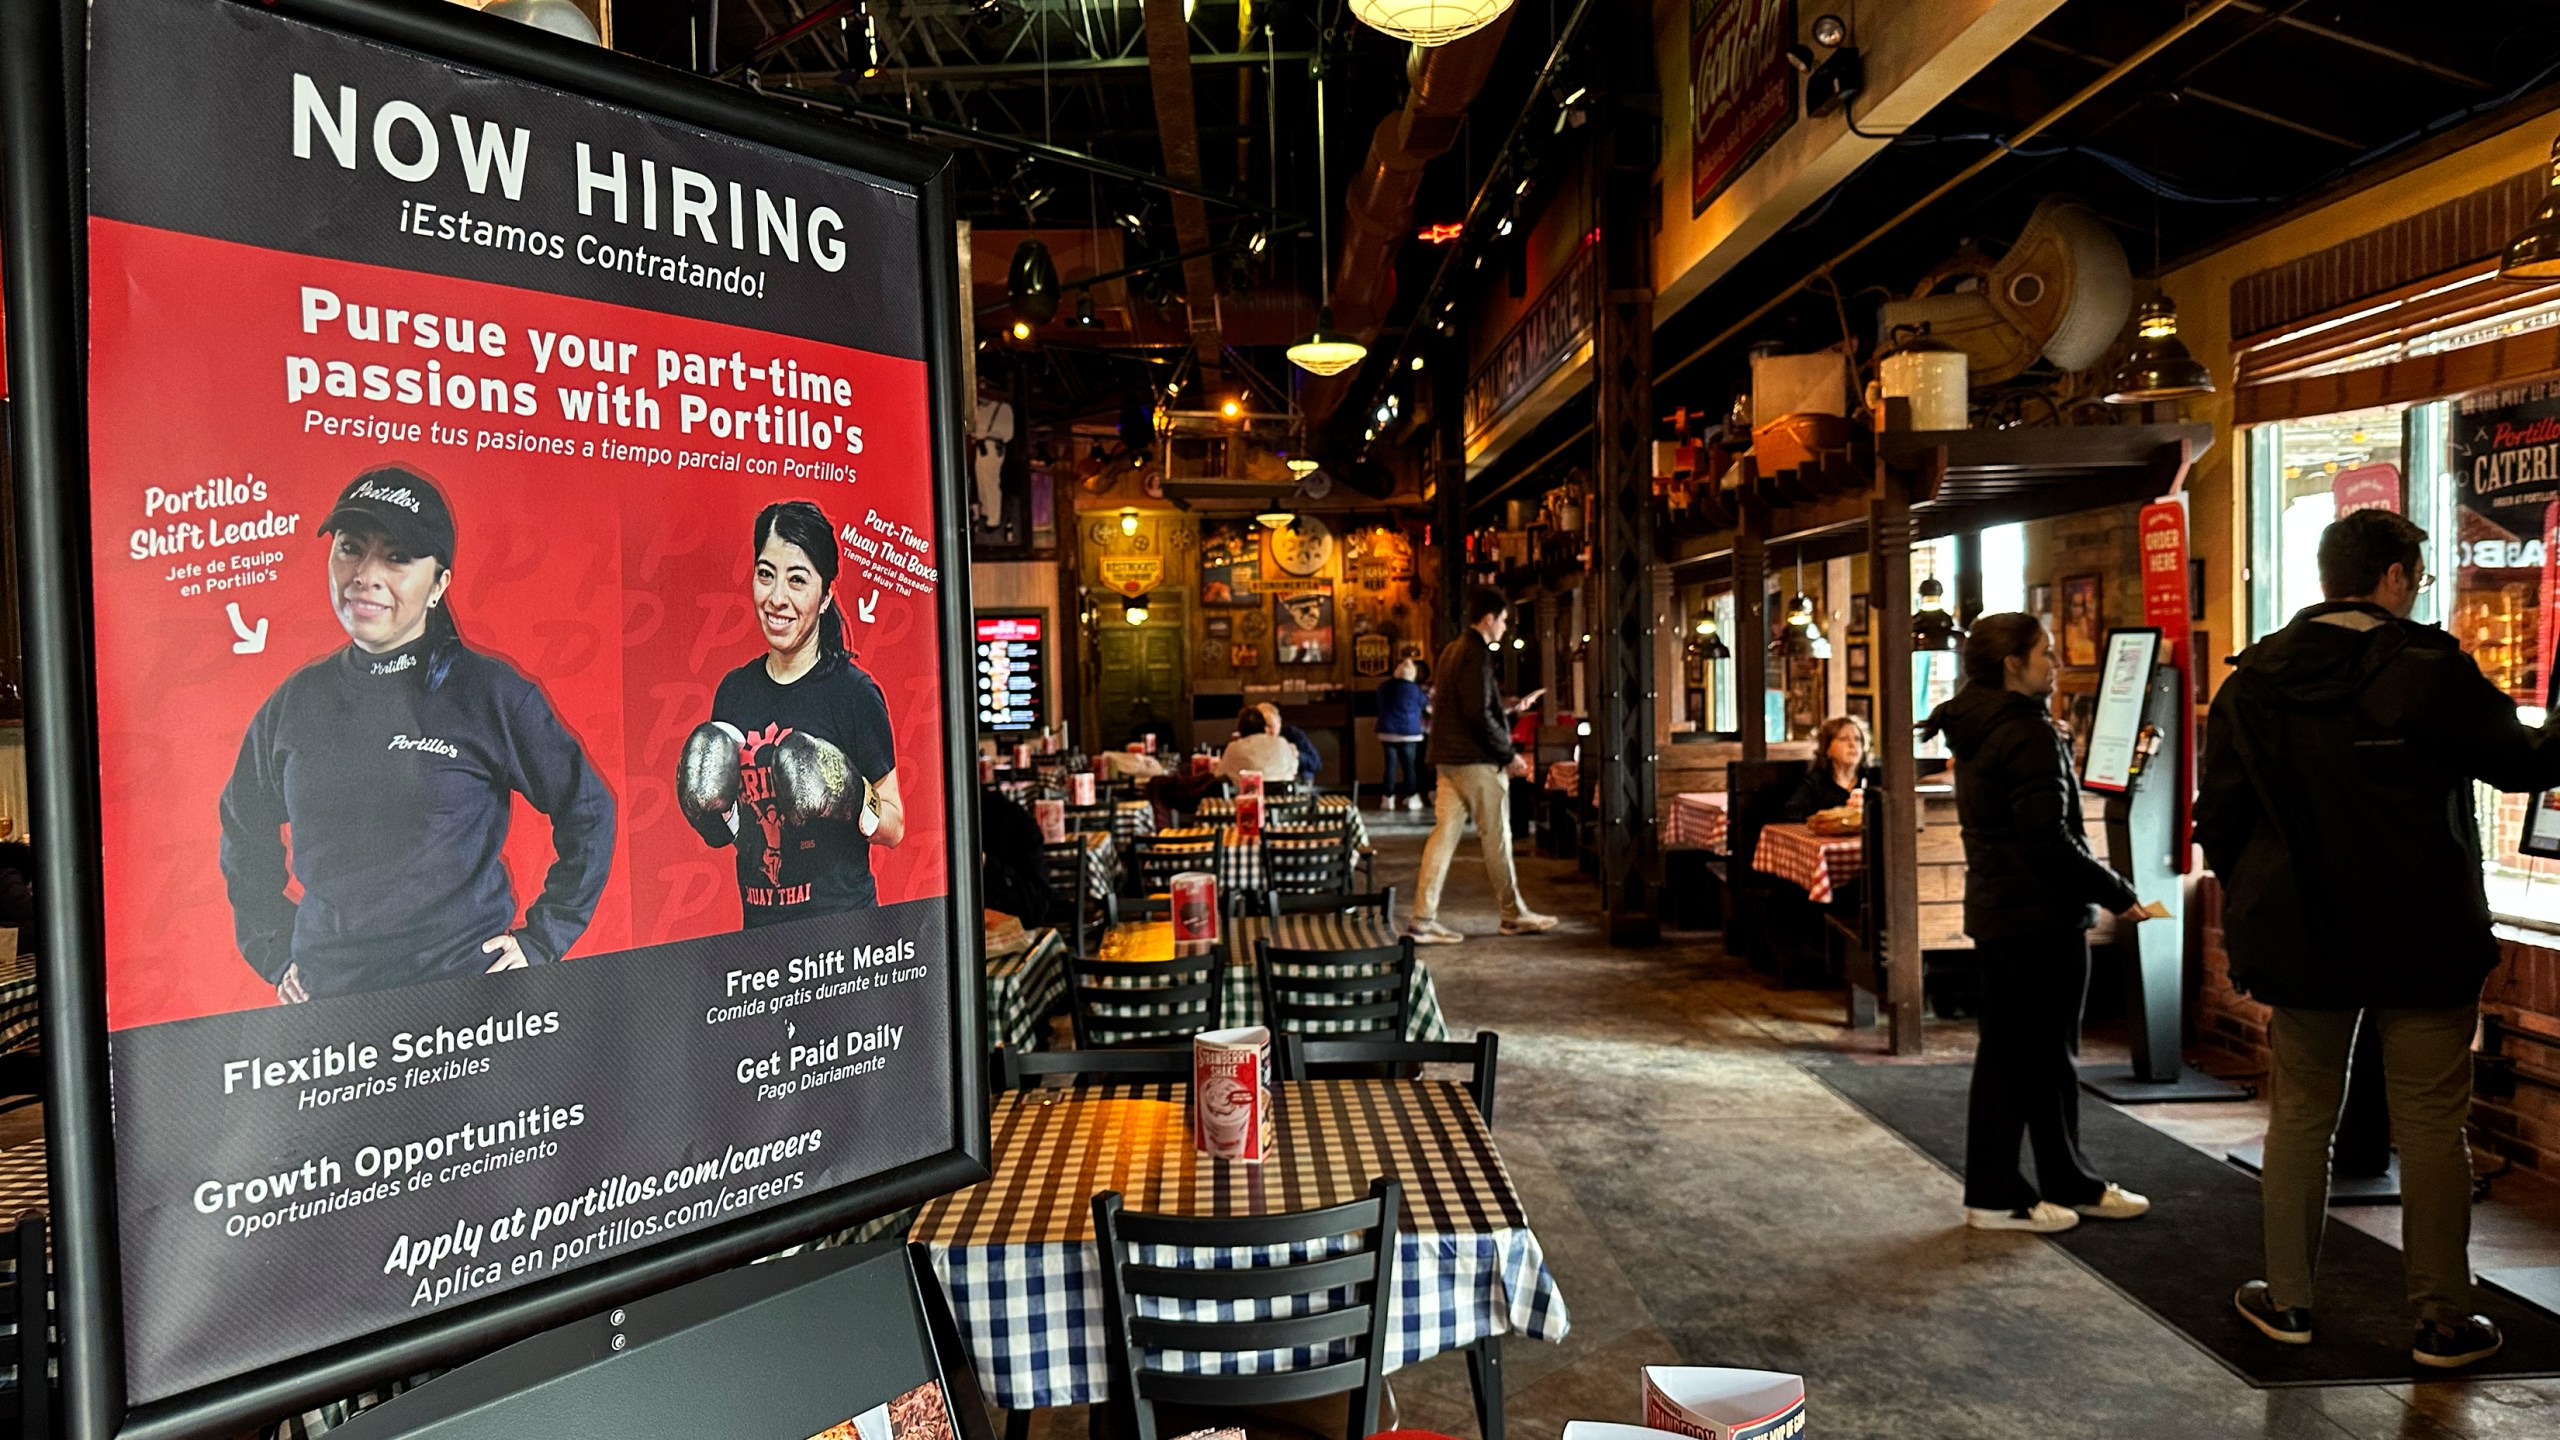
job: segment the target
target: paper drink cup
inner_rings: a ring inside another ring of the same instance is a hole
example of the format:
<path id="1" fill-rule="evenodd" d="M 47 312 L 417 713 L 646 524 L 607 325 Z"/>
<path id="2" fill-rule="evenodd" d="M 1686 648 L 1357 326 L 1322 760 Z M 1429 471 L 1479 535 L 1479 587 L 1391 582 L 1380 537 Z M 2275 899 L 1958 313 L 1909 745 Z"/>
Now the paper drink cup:
<path id="1" fill-rule="evenodd" d="M 1259 1163 L 1268 1158 L 1277 1143 L 1271 1122 L 1270 1031 L 1264 1026 L 1204 1032 L 1194 1039 L 1193 1129 L 1196 1148 L 1215 1159 Z"/>
<path id="2" fill-rule="evenodd" d="M 1177 872 L 1170 880 L 1171 910 L 1177 953 L 1186 955 L 1202 953 L 1219 938 L 1219 919 L 1215 876 L 1207 871 Z"/>
<path id="3" fill-rule="evenodd" d="M 1077 772 L 1069 776 L 1069 796 L 1071 803 L 1081 807 L 1096 804 L 1096 780 L 1091 772 Z"/>
<path id="4" fill-rule="evenodd" d="M 1065 803 L 1059 799 L 1035 799 L 1033 805 L 1034 815 L 1044 841 L 1051 844 L 1061 843 L 1066 839 L 1065 816 Z"/>

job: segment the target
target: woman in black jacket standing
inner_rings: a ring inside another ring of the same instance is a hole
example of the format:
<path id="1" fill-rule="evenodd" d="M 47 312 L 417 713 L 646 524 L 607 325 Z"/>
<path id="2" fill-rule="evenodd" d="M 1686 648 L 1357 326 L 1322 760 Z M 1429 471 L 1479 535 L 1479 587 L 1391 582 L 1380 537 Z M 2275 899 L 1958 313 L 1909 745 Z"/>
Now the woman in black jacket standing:
<path id="1" fill-rule="evenodd" d="M 319 528 L 330 537 L 328 600 L 350 643 L 292 673 L 255 713 L 220 803 L 221 859 L 242 957 L 290 1003 L 559 961 L 586 930 L 608 877 L 616 811 L 610 791 L 540 689 L 504 661 L 464 644 L 449 602 L 456 529 L 442 492 L 418 471 L 390 465 L 356 477 Z M 521 921 L 503 855 L 516 794 L 549 819 L 555 858 Z"/>
<path id="2" fill-rule="evenodd" d="M 1964 1205 L 1973 1228 L 2047 1233 L 2072 1228 L 2081 1218 L 2130 1219 L 2147 1212 L 2149 1201 L 2093 1175 L 2078 1142 L 2078 1080 L 2073 1054 L 2090 969 L 2087 933 L 2099 904 L 2131 923 L 2144 917 L 2132 887 L 2088 849 L 2069 742 L 2048 714 L 2056 673 L 2049 638 L 2035 617 L 2007 612 L 1979 618 L 1964 644 L 1965 687 L 1930 716 L 1925 731 L 1945 734 L 1954 750 L 1957 797 L 1967 865 L 1965 921 L 1981 970 L 1980 1034 L 1969 1103 Z M 2033 1145 L 2038 1182 L 2030 1184 L 2019 1169 L 2021 1135 Z"/>

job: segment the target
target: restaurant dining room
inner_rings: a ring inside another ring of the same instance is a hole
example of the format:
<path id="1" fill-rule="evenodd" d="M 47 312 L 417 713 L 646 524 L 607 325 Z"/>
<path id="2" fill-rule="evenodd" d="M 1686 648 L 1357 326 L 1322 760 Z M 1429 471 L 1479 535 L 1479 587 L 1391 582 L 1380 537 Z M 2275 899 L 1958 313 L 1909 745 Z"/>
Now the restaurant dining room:
<path id="1" fill-rule="evenodd" d="M 2489 1440 L 2560 1436 L 2560 13 L 2512 0 L 0 0 L 0 1432 L 42 1440 L 1905 1440 Z"/>

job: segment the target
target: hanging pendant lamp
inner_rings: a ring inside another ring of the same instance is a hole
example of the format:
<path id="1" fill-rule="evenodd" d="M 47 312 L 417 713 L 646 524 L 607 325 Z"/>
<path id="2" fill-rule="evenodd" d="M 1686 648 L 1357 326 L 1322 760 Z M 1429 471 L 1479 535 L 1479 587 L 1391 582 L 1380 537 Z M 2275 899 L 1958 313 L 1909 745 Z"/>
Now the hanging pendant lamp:
<path id="1" fill-rule="evenodd" d="M 1427 48 L 1443 45 L 1486 27 L 1510 8 L 1510 0 L 1351 0 L 1352 14 L 1363 23 L 1387 35 Z"/>
<path id="2" fill-rule="evenodd" d="M 1966 632 L 1956 617 L 1946 607 L 1944 585 L 1932 574 L 1923 580 L 1918 590 L 1919 607 L 1912 620 L 1913 649 L 1918 653 L 1951 652 L 1961 650 Z"/>
<path id="3" fill-rule="evenodd" d="M 2214 385 L 2209 368 L 2192 356 L 2179 338 L 2176 307 L 2164 294 L 2145 302 L 2138 313 L 2135 342 L 2113 375 L 2104 404 L 2131 404 L 2213 393 Z"/>
<path id="4" fill-rule="evenodd" d="M 2508 280 L 2547 280 L 2560 277 L 2560 138 L 2555 140 L 2549 167 L 2549 186 L 2542 201 L 2526 227 L 2509 242 L 2501 255 L 2499 277 Z"/>
<path id="5" fill-rule="evenodd" d="M 1321 302 L 1317 326 L 1310 334 L 1286 348 L 1287 359 L 1303 371 L 1322 377 L 1339 374 L 1362 362 L 1367 353 L 1364 343 L 1334 329 L 1330 302 L 1330 271 L 1329 214 L 1331 201 L 1325 139 L 1326 131 L 1325 78 L 1320 64 L 1316 75 L 1317 149 L 1319 172 L 1318 214 L 1320 235 L 1320 266 Z"/>

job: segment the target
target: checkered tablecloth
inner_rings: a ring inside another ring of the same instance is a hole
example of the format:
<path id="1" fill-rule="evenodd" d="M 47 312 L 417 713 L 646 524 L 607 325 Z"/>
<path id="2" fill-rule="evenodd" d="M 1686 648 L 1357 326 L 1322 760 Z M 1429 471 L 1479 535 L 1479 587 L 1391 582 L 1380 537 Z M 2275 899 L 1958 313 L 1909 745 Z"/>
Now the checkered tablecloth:
<path id="1" fill-rule="evenodd" d="M 1096 831 L 1080 832 L 1085 843 L 1084 866 L 1087 892 L 1097 901 L 1105 899 L 1115 891 L 1118 874 L 1118 842 L 1114 835 Z"/>
<path id="2" fill-rule="evenodd" d="M 1374 1176 L 1393 1176 L 1404 1188 L 1394 1287 L 1387 1301 L 1389 1371 L 1507 1332 L 1561 1342 L 1571 1329 L 1567 1310 L 1493 1141 L 1461 1085 L 1428 1081 L 1317 1081 L 1283 1085 L 1277 1098 L 1277 1154 L 1259 1167 L 1205 1159 L 1189 1143 L 1186 1086 L 1094 1087 L 999 1096 L 992 1117 L 992 1179 L 926 1205 L 910 1234 L 929 1248 L 989 1401 L 1013 1410 L 1096 1403 L 1110 1393 L 1101 1272 L 1091 1221 L 1091 1196 L 1117 1189 L 1134 1212 L 1247 1215 L 1317 1208 L 1363 1199 Z M 1221 1371 L 1303 1368 L 1307 1355 L 1168 1357 L 1168 1362 Z M 1247 1256 L 1189 1250 L 1179 1263 L 1233 1266 Z"/>
<path id="3" fill-rule="evenodd" d="M 1378 911 L 1365 909 L 1343 913 L 1236 917 L 1227 921 L 1228 952 L 1222 974 L 1222 1020 L 1230 1028 L 1264 1023 L 1255 941 L 1267 938 L 1276 949 L 1361 949 L 1394 946 L 1400 935 L 1390 917 Z M 1410 1013 L 1404 1038 L 1416 1041 L 1444 1041 L 1450 1038 L 1429 965 L 1418 957 L 1409 991 Z M 1316 1026 L 1317 1032 L 1340 1028 Z"/>
<path id="4" fill-rule="evenodd" d="M 1365 852 L 1373 848 L 1362 814 L 1347 795 L 1319 794 L 1309 808 L 1309 819 L 1329 820 L 1339 816 L 1345 820 L 1351 844 L 1355 852 Z M 1234 819 L 1235 803 L 1232 797 L 1214 796 L 1201 799 L 1194 812 L 1195 821 L 1225 825 Z"/>
<path id="5" fill-rule="evenodd" d="M 1725 792 L 1691 792 L 1673 795 L 1663 819 L 1664 845 L 1671 849 L 1700 849 L 1722 854 L 1725 849 L 1728 824 Z"/>
<path id="6" fill-rule="evenodd" d="M 35 1043 L 38 1038 L 36 959 L 33 955 L 19 955 L 0 960 L 0 1052 Z"/>
<path id="7" fill-rule="evenodd" d="M 1157 833 L 1161 839 L 1203 841 L 1214 834 L 1222 836 L 1223 844 L 1217 874 L 1221 897 L 1226 898 L 1259 893 L 1264 887 L 1260 846 L 1245 841 L 1234 826 L 1195 825 L 1169 828 Z"/>
<path id="8" fill-rule="evenodd" d="M 1770 824 L 1762 828 L 1752 864 L 1756 870 L 1791 881 L 1804 888 L 1810 901 L 1828 904 L 1836 888 L 1858 877 L 1863 867 L 1862 840 L 1856 835 L 1833 837 L 1818 836 L 1803 824 Z"/>
<path id="9" fill-rule="evenodd" d="M 1114 832 L 1119 841 L 1125 843 L 1140 836 L 1154 834 L 1156 828 L 1152 802 L 1144 800 L 1128 800 L 1115 803 L 1113 812 Z"/>
<path id="10" fill-rule="evenodd" d="M 49 1212 L 48 1187 L 45 1144 L 40 1137 L 0 1153 L 0 1229 L 13 1224 L 17 1216 L 26 1211 Z"/>
<path id="11" fill-rule="evenodd" d="M 1046 1030 L 1046 1018 L 1065 996 L 1067 944 L 1055 928 L 1033 931 L 1032 943 L 1026 950 L 987 960 L 984 973 L 987 1013 L 992 1040 L 1019 1051 L 1035 1048 L 1037 1040 Z"/>
<path id="12" fill-rule="evenodd" d="M 1547 765 L 1543 778 L 1543 789 L 1568 794 L 1576 792 L 1578 785 L 1578 761 L 1558 761 Z"/>

